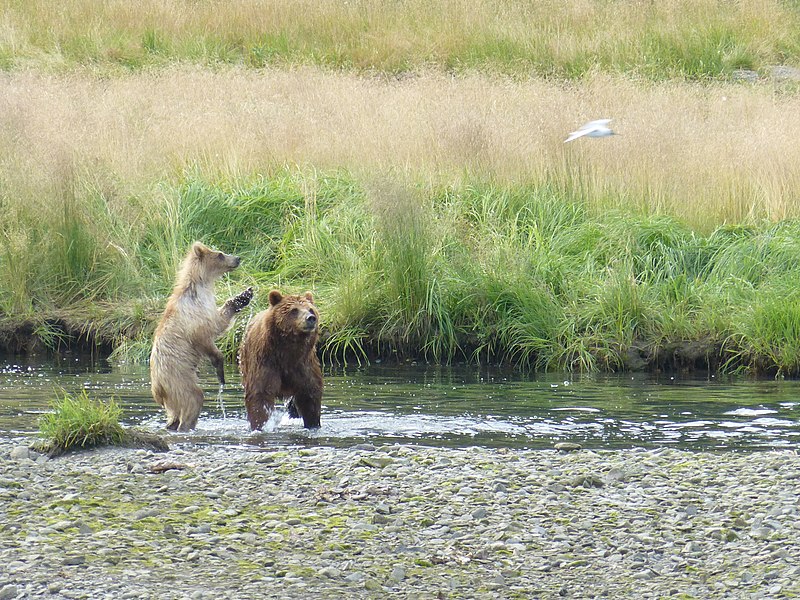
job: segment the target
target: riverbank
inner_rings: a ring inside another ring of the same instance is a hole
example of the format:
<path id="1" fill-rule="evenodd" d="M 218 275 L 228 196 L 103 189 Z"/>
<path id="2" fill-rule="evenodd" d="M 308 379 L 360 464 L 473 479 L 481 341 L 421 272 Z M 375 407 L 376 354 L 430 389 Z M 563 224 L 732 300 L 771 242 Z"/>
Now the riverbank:
<path id="1" fill-rule="evenodd" d="M 584 7 L 578 12 L 558 6 L 496 9 L 493 2 L 435 8 L 430 2 L 330 6 L 323 2 L 304 3 L 301 31 L 292 19 L 263 19 L 268 10 L 290 15 L 298 7 L 252 4 L 244 9 L 150 3 L 131 20 L 127 3 L 98 6 L 71 0 L 69 9 L 56 14 L 39 5 L 11 6 L 0 58 L 7 69 L 0 78 L 0 215 L 0 351 L 25 352 L 81 347 L 126 362 L 147 360 L 154 327 L 186 250 L 195 239 L 242 257 L 241 268 L 216 286 L 220 302 L 250 285 L 258 290 L 252 309 L 263 308 L 270 288 L 314 293 L 322 315 L 321 353 L 326 364 L 403 361 L 513 365 L 525 370 L 613 371 L 698 369 L 794 376 L 800 374 L 800 243 L 799 118 L 795 43 L 781 41 L 800 14 L 778 2 L 760 7 L 758 18 L 748 11 L 710 11 L 713 0 L 666 4 L 656 11 L 631 5 L 603 27 L 604 6 Z M 569 131 L 597 117 L 612 118 L 617 137 L 563 143 Z M 232 364 L 242 330 L 235 327 L 220 343 Z M 440 31 L 433 49 L 428 27 L 439 30 L 445 18 L 456 45 L 449 47 Z M 536 27 L 543 27 L 540 47 L 527 46 Z M 344 43 L 343 32 L 352 31 L 355 48 Z M 337 31 L 333 47 L 323 31 Z"/>
<path id="2" fill-rule="evenodd" d="M 661 598 L 773 598 L 800 595 L 800 529 L 796 499 L 800 493 L 800 457 L 793 451 L 751 453 L 691 453 L 671 449 L 559 452 L 359 445 L 349 448 L 312 447 L 271 449 L 181 445 L 166 453 L 111 449 L 48 460 L 7 439 L 0 441 L 0 558 L 7 569 L 0 575 L 0 597 L 107 598 L 310 598 L 314 597 L 483 598 Z"/>
<path id="3" fill-rule="evenodd" d="M 177 65 L 164 73 L 140 73 L 108 81 L 84 73 L 54 76 L 15 72 L 0 80 L 0 93 L 12 118 L 0 145 L 11 159 L 0 165 L 0 179 L 7 182 L 0 236 L 0 351 L 20 352 L 83 347 L 127 361 L 147 360 L 154 328 L 187 248 L 195 239 L 242 257 L 241 267 L 216 286 L 220 302 L 251 285 L 257 290 L 252 309 L 265 308 L 268 290 L 314 291 L 325 333 L 320 347 L 325 363 L 406 360 L 516 365 L 524 369 L 590 371 L 704 369 L 791 375 L 800 374 L 800 268 L 797 264 L 800 179 L 795 174 L 800 123 L 784 117 L 800 113 L 799 96 L 727 82 L 705 86 L 667 83 L 644 87 L 631 80 L 599 76 L 576 87 L 540 80 L 517 81 L 478 73 L 456 78 L 433 72 L 398 81 L 304 68 L 290 71 L 228 69 L 211 72 Z M 597 114 L 619 114 L 619 137 L 563 144 L 565 133 Z M 233 363 L 243 329 L 236 327 L 221 340 L 221 349 Z"/>

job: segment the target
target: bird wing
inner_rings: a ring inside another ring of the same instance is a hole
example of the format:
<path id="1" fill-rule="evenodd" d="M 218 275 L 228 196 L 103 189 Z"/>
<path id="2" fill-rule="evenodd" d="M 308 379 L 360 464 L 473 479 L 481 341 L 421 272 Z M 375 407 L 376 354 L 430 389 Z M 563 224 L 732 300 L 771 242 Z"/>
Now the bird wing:
<path id="1" fill-rule="evenodd" d="M 572 141 L 578 138 L 589 134 L 598 129 L 606 127 L 613 119 L 600 119 L 588 122 L 575 131 L 569 134 L 569 137 L 563 142 L 566 143 Z"/>
<path id="2" fill-rule="evenodd" d="M 581 129 L 594 129 L 594 128 L 607 126 L 613 119 L 600 119 L 598 120 L 590 121 L 581 127 Z"/>
<path id="3" fill-rule="evenodd" d="M 564 142 L 565 143 L 572 141 L 588 134 L 593 130 L 590 128 L 582 128 L 570 133 L 568 137 Z"/>

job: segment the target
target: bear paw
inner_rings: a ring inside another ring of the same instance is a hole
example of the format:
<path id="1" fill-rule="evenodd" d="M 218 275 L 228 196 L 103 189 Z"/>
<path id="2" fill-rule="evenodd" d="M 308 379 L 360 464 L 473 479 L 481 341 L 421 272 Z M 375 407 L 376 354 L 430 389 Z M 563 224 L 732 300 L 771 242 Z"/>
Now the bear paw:
<path id="1" fill-rule="evenodd" d="M 232 307 L 235 312 L 239 312 L 249 304 L 253 297 L 253 287 L 248 287 L 247 289 L 238 295 L 228 300 L 228 305 Z"/>

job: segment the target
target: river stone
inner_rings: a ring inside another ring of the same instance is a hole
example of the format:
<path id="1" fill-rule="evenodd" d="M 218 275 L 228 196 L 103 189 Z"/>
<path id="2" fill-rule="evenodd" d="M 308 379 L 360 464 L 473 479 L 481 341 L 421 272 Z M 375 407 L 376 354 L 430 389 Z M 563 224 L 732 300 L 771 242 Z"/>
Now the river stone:
<path id="1" fill-rule="evenodd" d="M 23 460 L 31 460 L 31 454 L 29 448 L 26 446 L 15 446 L 10 453 L 10 459 L 19 461 Z"/>
<path id="2" fill-rule="evenodd" d="M 577 454 L 521 449 L 506 453 L 493 449 L 390 446 L 377 455 L 391 457 L 403 478 L 386 477 L 389 471 L 358 465 L 362 457 L 376 454 L 351 449 L 316 446 L 314 456 L 280 453 L 274 469 L 291 468 L 290 478 L 254 460 L 255 450 L 197 443 L 190 437 L 168 455 L 169 460 L 197 463 L 193 472 L 172 471 L 156 477 L 129 475 L 132 451 L 115 449 L 60 458 L 34 470 L 9 459 L 14 440 L 0 440 L 0 477 L 17 485 L 0 485 L 0 530 L 19 542 L 0 548 L 0 585 L 15 584 L 18 598 L 81 597 L 91 588 L 93 597 L 189 598 L 199 590 L 209 599 L 256 598 L 268 593 L 275 598 L 353 598 L 391 595 L 415 597 L 557 598 L 562 591 L 569 597 L 666 598 L 684 593 L 695 598 L 795 597 L 800 593 L 800 514 L 795 503 L 800 494 L 800 457 L 793 451 L 767 451 L 743 456 L 736 453 L 601 449 Z M 603 490 L 569 487 L 570 481 L 608 475 L 613 468 L 628 475 L 624 487 L 608 476 Z M 130 519 L 137 509 L 152 510 L 169 522 Z M 61 589 L 48 589 L 57 570 L 66 570 Z M 491 492 L 498 480 L 507 483 L 507 493 Z M 65 556 L 78 557 L 78 566 L 62 566 Z M 58 532 L 51 523 L 72 523 L 72 527 Z M 465 486 L 475 491 L 471 497 L 455 495 Z M 315 504 L 323 492 L 331 497 L 325 505 Z M 81 536 L 84 522 L 96 530 Z M 431 465 L 446 463 L 449 467 L 432 471 Z M 739 537 L 729 542 L 728 533 L 735 529 Z M 751 534 L 763 528 L 766 540 Z M 183 515 L 185 505 L 200 509 Z M 30 500 L 20 499 L 22 485 Z"/>
<path id="3" fill-rule="evenodd" d="M 478 520 L 482 519 L 486 517 L 488 513 L 486 509 L 482 507 L 480 507 L 476 509 L 471 513 L 471 517 L 476 520 Z"/>
<path id="4" fill-rule="evenodd" d="M 559 442 L 554 445 L 555 449 L 561 452 L 569 452 L 581 450 L 583 448 L 580 444 L 572 442 Z"/>
<path id="5" fill-rule="evenodd" d="M 332 579 L 338 579 L 341 575 L 341 571 L 333 567 L 324 567 L 319 570 L 318 574 L 323 577 L 326 577 Z"/>
<path id="6" fill-rule="evenodd" d="M 370 456 L 368 457 L 362 457 L 359 463 L 370 467 L 382 469 L 394 463 L 393 459 L 389 457 L 379 456 Z"/>
<path id="7" fill-rule="evenodd" d="M 159 514 L 158 510 L 154 509 L 140 509 L 131 515 L 132 520 L 138 521 L 146 518 L 155 517 Z"/>
<path id="8" fill-rule="evenodd" d="M 9 600 L 13 599 L 17 597 L 19 592 L 17 586 L 9 584 L 10 585 L 6 585 L 0 589 L 0 600 Z"/>
<path id="9" fill-rule="evenodd" d="M 569 483 L 572 487 L 600 488 L 604 486 L 604 482 L 601 476 L 589 473 L 591 474 L 585 474 L 579 475 L 571 479 Z"/>

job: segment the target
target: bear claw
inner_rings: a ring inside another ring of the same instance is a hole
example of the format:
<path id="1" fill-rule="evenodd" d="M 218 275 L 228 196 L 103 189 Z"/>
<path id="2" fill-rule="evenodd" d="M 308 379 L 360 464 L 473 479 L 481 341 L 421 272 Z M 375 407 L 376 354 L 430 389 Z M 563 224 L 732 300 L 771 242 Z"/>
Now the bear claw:
<path id="1" fill-rule="evenodd" d="M 230 299 L 229 302 L 236 312 L 239 312 L 249 304 L 253 297 L 253 287 L 248 287 L 247 289 L 238 295 Z"/>

